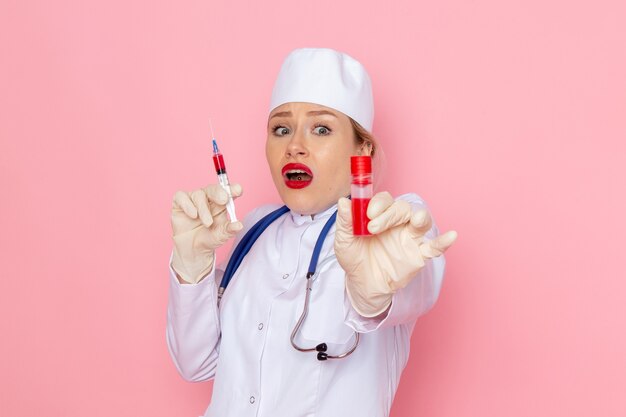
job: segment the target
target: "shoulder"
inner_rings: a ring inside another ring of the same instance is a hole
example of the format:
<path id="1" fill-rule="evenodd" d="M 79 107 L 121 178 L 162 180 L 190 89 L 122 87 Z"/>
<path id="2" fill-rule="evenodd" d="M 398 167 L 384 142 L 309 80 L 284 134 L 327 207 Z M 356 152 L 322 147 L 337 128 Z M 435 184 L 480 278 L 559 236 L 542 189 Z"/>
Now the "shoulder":
<path id="1" fill-rule="evenodd" d="M 251 228 L 254 224 L 260 220 L 265 216 L 275 210 L 283 206 L 283 204 L 266 204 L 257 207 L 250 211 L 245 217 L 243 221 L 244 226 L 244 230 Z"/>
<path id="2" fill-rule="evenodd" d="M 239 232 L 237 234 L 234 241 L 233 248 L 235 248 L 243 238 L 248 231 L 260 220 L 266 215 L 282 206 L 278 204 L 266 204 L 253 209 L 241 220 L 244 226 L 242 230 Z"/>

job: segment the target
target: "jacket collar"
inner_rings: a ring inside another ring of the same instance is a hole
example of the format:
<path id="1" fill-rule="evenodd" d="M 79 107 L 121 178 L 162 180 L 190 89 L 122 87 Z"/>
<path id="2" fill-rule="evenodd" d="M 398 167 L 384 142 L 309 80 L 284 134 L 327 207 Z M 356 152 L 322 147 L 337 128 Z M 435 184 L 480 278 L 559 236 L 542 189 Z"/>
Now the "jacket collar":
<path id="1" fill-rule="evenodd" d="M 290 210 L 290 214 L 294 223 L 299 226 L 308 223 L 316 222 L 319 220 L 328 219 L 337 209 L 337 202 L 334 205 L 323 211 L 314 215 L 314 219 L 312 215 L 303 215 L 298 213 L 293 210 Z"/>

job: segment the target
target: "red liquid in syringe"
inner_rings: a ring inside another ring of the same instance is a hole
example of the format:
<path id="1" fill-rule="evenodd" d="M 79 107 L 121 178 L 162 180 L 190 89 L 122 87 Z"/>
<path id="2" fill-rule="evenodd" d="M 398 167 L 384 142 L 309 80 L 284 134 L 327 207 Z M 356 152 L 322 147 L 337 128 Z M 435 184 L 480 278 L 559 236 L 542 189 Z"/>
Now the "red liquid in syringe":
<path id="1" fill-rule="evenodd" d="M 213 160 L 216 171 L 218 175 L 222 174 L 226 172 L 226 169 L 223 157 L 221 153 L 218 153 L 213 155 Z"/>

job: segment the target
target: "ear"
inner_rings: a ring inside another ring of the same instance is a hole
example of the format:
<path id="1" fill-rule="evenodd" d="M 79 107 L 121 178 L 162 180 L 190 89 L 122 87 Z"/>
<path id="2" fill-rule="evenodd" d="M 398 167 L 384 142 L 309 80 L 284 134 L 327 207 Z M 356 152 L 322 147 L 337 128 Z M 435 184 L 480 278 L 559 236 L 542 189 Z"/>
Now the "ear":
<path id="1" fill-rule="evenodd" d="M 365 141 L 360 147 L 358 150 L 358 155 L 362 155 L 371 156 L 372 152 L 372 146 L 371 142 Z"/>

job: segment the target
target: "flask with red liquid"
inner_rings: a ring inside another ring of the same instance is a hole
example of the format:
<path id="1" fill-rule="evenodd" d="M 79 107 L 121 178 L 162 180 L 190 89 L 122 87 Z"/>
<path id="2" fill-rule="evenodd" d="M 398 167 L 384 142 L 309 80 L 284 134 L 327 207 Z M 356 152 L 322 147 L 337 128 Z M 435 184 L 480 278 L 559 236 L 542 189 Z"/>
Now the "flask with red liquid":
<path id="1" fill-rule="evenodd" d="M 356 236 L 362 236 L 371 235 L 367 228 L 369 221 L 367 214 L 367 209 L 370 201 L 373 195 L 372 170 L 371 156 L 351 156 L 351 172 L 352 176 L 351 189 L 352 210 L 353 224 L 353 234 Z"/>

